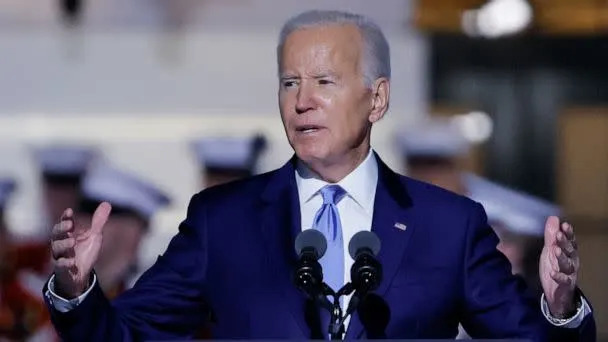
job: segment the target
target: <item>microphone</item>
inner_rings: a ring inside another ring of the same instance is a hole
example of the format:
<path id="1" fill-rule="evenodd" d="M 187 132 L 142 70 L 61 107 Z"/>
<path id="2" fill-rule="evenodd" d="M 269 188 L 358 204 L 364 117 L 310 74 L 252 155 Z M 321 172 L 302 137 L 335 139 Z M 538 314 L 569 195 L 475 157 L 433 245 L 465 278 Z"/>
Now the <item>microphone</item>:
<path id="1" fill-rule="evenodd" d="M 354 287 L 360 295 L 364 294 L 377 288 L 382 279 L 382 266 L 376 258 L 376 256 L 380 250 L 381 243 L 376 234 L 370 231 L 362 231 L 355 234 L 349 243 L 349 255 L 355 260 L 351 270 L 351 280 Z"/>
<path id="2" fill-rule="evenodd" d="M 345 293 L 349 293 L 353 290 L 355 291 L 350 301 L 344 316 L 342 322 L 357 309 L 363 299 L 364 302 L 369 292 L 375 290 L 378 286 L 382 279 L 382 268 L 376 256 L 380 250 L 381 243 L 376 234 L 370 231 L 360 231 L 353 236 L 349 243 L 349 254 L 355 260 L 351 269 L 351 284 L 347 284 L 343 289 Z"/>
<path id="3" fill-rule="evenodd" d="M 295 285 L 312 299 L 316 300 L 323 289 L 323 276 L 322 269 L 318 261 L 325 253 L 327 248 L 327 243 L 323 234 L 315 229 L 307 229 L 298 234 L 295 241 L 295 249 L 298 256 L 298 260 L 294 277 L 294 281 Z"/>

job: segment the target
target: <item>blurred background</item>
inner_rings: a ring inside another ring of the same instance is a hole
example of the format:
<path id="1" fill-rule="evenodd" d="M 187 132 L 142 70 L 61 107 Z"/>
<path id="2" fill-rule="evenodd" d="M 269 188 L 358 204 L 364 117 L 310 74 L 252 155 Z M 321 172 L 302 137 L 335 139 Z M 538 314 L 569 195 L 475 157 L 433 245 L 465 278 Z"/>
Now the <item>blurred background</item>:
<path id="1" fill-rule="evenodd" d="M 340 9 L 368 15 L 379 23 L 390 42 L 393 74 L 390 112 L 373 130 L 372 145 L 393 169 L 463 194 L 483 203 L 502 242 L 499 248 L 511 259 L 513 270 L 537 287 L 537 263 L 545 216 L 556 213 L 575 225 L 582 263 L 579 282 L 594 306 L 599 336 L 608 341 L 608 75 L 608 3 L 604 0 L 384 0 L 377 2 L 361 0 L 314 1 L 228 0 L 0 0 L 0 340 L 54 341 L 39 291 L 49 275 L 48 232 L 65 206 L 72 206 L 83 223 L 99 201 L 108 200 L 116 207 L 116 219 L 111 224 L 98 268 L 105 291 L 115 295 L 127 288 L 162 252 L 184 216 L 189 198 L 204 187 L 278 168 L 293 154 L 284 135 L 277 104 L 276 40 L 284 20 L 307 9 Z"/>

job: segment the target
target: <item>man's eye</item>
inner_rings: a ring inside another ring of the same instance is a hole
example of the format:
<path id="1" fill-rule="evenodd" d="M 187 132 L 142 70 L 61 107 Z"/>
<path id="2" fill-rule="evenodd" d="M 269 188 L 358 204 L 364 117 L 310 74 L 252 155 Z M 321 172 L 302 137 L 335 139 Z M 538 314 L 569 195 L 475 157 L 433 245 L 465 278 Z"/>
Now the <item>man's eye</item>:
<path id="1" fill-rule="evenodd" d="M 283 87 L 287 87 L 286 88 L 295 86 L 296 84 L 296 82 L 292 80 L 288 80 L 290 81 L 284 81 L 283 83 Z"/>
<path id="2" fill-rule="evenodd" d="M 318 82 L 320 85 L 326 85 L 334 83 L 330 80 L 326 79 L 322 79 L 318 80 Z"/>

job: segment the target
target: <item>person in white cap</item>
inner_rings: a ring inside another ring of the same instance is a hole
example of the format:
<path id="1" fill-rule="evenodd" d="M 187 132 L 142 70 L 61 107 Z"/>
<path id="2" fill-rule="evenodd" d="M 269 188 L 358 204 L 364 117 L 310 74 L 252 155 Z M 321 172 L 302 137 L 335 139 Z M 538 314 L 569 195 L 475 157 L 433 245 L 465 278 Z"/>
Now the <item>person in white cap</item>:
<path id="1" fill-rule="evenodd" d="M 519 276 L 523 279 L 534 296 L 542 296 L 542 286 L 539 274 L 539 261 L 543 246 L 543 240 L 545 232 L 545 218 L 549 216 L 561 217 L 561 211 L 559 207 L 537 197 L 512 189 L 500 184 L 470 173 L 463 173 L 462 178 L 467 196 L 483 205 L 487 215 L 489 224 L 497 234 L 499 241 L 497 248 L 509 261 L 512 273 Z M 469 339 L 468 334 L 460 327 L 458 339 Z"/>
<path id="2" fill-rule="evenodd" d="M 463 176 L 468 196 L 483 205 L 486 211 L 489 223 L 498 235 L 500 242 L 497 247 L 509 260 L 512 266 L 512 273 L 521 275 L 532 289 L 540 294 L 541 289 L 539 275 L 539 261 L 545 229 L 544 219 L 548 216 L 560 217 L 562 213 L 559 207 L 540 198 L 521 192 L 472 174 L 468 173 Z"/>
<path id="3" fill-rule="evenodd" d="M 461 176 L 465 159 L 470 151 L 470 144 L 461 133 L 452 121 L 447 118 L 428 118 L 411 126 L 404 131 L 400 132 L 397 138 L 405 157 L 405 167 L 409 177 L 430 183 L 459 194 L 464 194 L 465 191 Z"/>
<path id="4" fill-rule="evenodd" d="M 398 138 L 404 152 L 408 174 L 412 177 L 469 197 L 483 205 L 491 225 L 500 239 L 498 248 L 511 262 L 513 273 L 523 275 L 533 290 L 539 290 L 540 282 L 538 278 L 538 260 L 542 246 L 545 218 L 549 216 L 559 216 L 560 212 L 558 208 L 535 197 L 511 189 L 465 171 L 463 164 L 471 149 L 471 145 L 450 118 L 429 118 L 416 125 L 412 125 Z"/>
<path id="5" fill-rule="evenodd" d="M 59 144 L 40 147 L 34 149 L 34 157 L 40 169 L 43 203 L 46 210 L 46 222 L 56 222 L 61 216 L 64 209 L 68 207 L 74 208 L 79 203 L 80 187 L 82 179 L 86 172 L 88 167 L 93 163 L 98 156 L 97 150 L 91 147 L 73 144 Z"/>
<path id="6" fill-rule="evenodd" d="M 67 206 L 73 207 L 78 205 L 81 180 L 87 169 L 94 161 L 99 154 L 93 147 L 72 143 L 59 143 L 43 146 L 37 146 L 32 149 L 32 156 L 39 171 L 41 200 L 44 210 L 32 234 L 21 236 L 13 242 L 13 253 L 17 261 L 15 265 L 15 278 L 19 283 L 19 287 L 38 302 L 33 307 L 44 305 L 44 299 L 39 289 L 52 271 L 53 265 L 48 243 L 51 226 L 61 215 L 63 209 Z M 43 340 L 52 340 L 56 337 L 46 313 L 43 314 L 47 322 L 31 333 L 31 338 L 39 338 Z M 21 227 L 14 227 L 17 231 Z"/>
<path id="7" fill-rule="evenodd" d="M 266 147 L 266 139 L 262 134 L 244 137 L 210 137 L 202 138 L 193 142 L 192 146 L 197 159 L 201 166 L 201 184 L 203 188 L 206 188 L 226 183 L 254 175 L 257 170 L 259 159 Z"/>
<path id="8" fill-rule="evenodd" d="M 100 202 L 110 202 L 113 207 L 113 214 L 107 222 L 99 258 L 96 263 L 95 268 L 100 284 L 108 296 L 112 298 L 123 292 L 128 285 L 129 277 L 133 275 L 137 267 L 137 258 L 140 245 L 144 236 L 149 229 L 150 221 L 156 212 L 169 204 L 169 198 L 153 184 L 147 182 L 132 174 L 104 165 L 100 165 L 91 169 L 83 179 L 81 193 L 81 200 L 78 207 L 78 222 L 90 222 L 92 215 Z"/>

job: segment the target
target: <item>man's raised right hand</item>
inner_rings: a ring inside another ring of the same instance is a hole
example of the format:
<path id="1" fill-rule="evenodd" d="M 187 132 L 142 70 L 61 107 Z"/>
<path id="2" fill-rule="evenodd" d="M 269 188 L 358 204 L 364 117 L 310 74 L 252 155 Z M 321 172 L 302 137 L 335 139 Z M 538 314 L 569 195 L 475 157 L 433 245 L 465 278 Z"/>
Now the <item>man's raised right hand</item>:
<path id="1" fill-rule="evenodd" d="M 65 210 L 58 224 L 54 225 L 52 230 L 51 245 L 52 254 L 54 261 L 54 271 L 55 277 L 54 284 L 57 295 L 69 299 L 75 298 L 84 293 L 89 285 L 89 280 L 92 269 L 98 258 L 101 247 L 103 235 L 103 228 L 111 212 L 111 205 L 103 201 L 98 207 L 93 215 L 90 227 L 76 227 L 73 209 Z"/>

